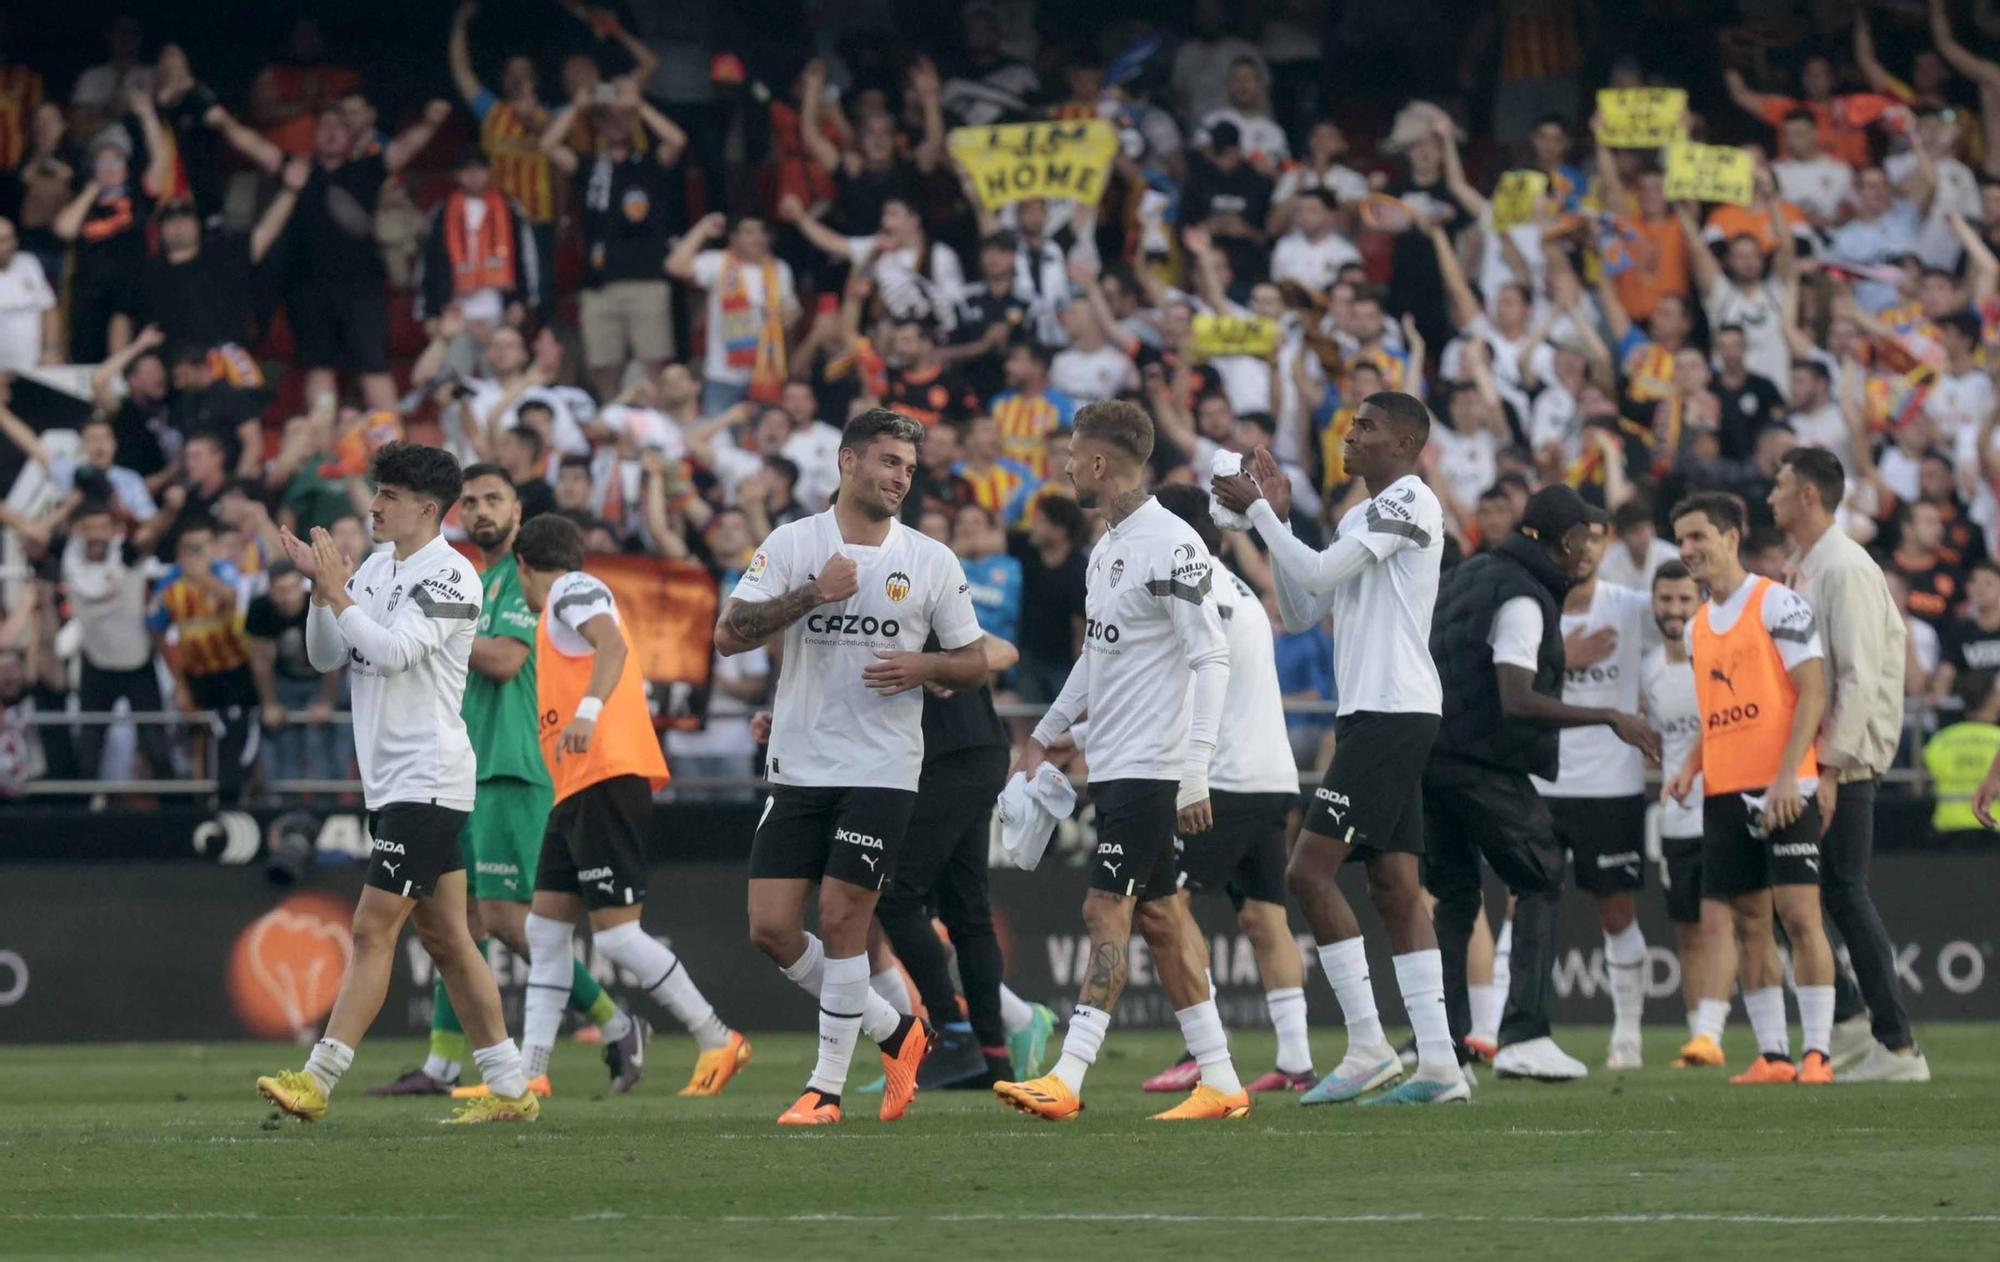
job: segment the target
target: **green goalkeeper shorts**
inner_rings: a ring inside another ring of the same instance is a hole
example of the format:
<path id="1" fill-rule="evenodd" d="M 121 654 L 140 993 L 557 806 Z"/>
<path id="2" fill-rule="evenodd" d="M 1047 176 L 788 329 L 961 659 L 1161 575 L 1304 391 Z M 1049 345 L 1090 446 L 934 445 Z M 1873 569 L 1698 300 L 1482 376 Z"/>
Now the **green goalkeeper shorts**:
<path id="1" fill-rule="evenodd" d="M 463 829 L 462 842 L 473 898 L 529 903 L 546 823 L 553 804 L 553 788 L 507 776 L 478 781 L 474 807 Z"/>

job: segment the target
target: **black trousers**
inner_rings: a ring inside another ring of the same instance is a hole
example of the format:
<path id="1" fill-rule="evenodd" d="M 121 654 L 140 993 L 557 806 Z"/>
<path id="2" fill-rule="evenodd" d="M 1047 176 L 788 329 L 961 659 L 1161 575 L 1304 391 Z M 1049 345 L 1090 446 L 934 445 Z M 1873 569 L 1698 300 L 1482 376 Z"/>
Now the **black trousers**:
<path id="1" fill-rule="evenodd" d="M 110 711 L 121 697 L 134 712 L 159 711 L 164 708 L 153 661 L 131 670 L 107 670 L 96 667 L 86 658 L 82 664 L 78 692 L 80 706 L 85 712 Z M 151 777 L 158 779 L 175 779 L 166 727 L 160 724 L 134 724 L 139 749 L 149 765 Z M 83 775 L 95 779 L 101 772 L 102 752 L 108 727 L 93 723 L 80 727 L 78 742 Z"/>
<path id="2" fill-rule="evenodd" d="M 187 683 L 196 705 L 219 714 L 219 727 L 214 730 L 212 774 L 218 783 L 218 796 L 224 804 L 240 804 L 245 798 L 252 773 L 258 763 L 261 705 L 251 670 L 245 666 L 207 676 L 190 676 Z"/>
<path id="3" fill-rule="evenodd" d="M 988 855 L 992 809 L 1005 782 L 1011 752 L 998 746 L 958 750 L 925 762 L 916 801 L 890 884 L 878 900 L 876 914 L 894 951 L 910 974 L 933 1021 L 940 1024 L 956 1019 L 958 992 L 953 986 L 948 959 L 929 922 L 932 906 L 946 927 L 955 949 L 970 1023 L 982 1047 L 1004 1048 L 1006 1036 L 999 998 L 1004 966 L 988 899 Z"/>
<path id="4" fill-rule="evenodd" d="M 1451 1034 L 1460 1048 L 1471 1027 L 1466 981 L 1468 942 L 1482 902 L 1480 863 L 1482 856 L 1515 896 L 1510 987 L 1499 1033 L 1501 1046 L 1550 1035 L 1548 1015 L 1557 908 L 1567 866 L 1548 809 L 1527 775 L 1434 755 L 1425 773 L 1426 884 L 1436 899 L 1435 919 Z"/>
<path id="5" fill-rule="evenodd" d="M 1896 973 L 1893 947 L 1869 890 L 1877 781 L 1870 779 L 1839 784 L 1834 818 L 1820 845 L 1822 907 L 1829 927 L 1836 930 L 1848 949 L 1853 975 L 1839 969 L 1836 978 L 1836 1021 L 1846 1020 L 1865 1012 L 1870 1015 L 1873 1036 L 1891 1050 L 1910 1046 L 1914 1039 Z"/>

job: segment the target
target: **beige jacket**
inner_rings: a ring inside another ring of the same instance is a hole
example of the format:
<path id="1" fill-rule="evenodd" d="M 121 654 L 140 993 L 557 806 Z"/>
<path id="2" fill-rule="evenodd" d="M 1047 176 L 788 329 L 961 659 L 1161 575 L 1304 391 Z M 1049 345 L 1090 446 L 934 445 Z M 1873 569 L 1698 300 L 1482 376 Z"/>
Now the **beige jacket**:
<path id="1" fill-rule="evenodd" d="M 1899 741 L 1902 725 L 1907 632 L 1877 561 L 1838 527 L 1830 527 L 1799 560 L 1797 586 L 1814 608 L 1825 649 L 1829 703 L 1816 744 L 1820 763 L 1839 771 L 1842 782 L 1878 776 L 1889 767 Z"/>

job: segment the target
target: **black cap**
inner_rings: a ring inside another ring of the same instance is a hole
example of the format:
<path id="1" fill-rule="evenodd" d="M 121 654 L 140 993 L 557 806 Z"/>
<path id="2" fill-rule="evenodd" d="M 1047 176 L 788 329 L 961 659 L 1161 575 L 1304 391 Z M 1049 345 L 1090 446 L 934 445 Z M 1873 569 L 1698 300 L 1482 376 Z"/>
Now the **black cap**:
<path id="1" fill-rule="evenodd" d="M 1585 501 L 1585 522 L 1590 525 L 1610 527 L 1612 521 L 1612 515 L 1607 509 Z"/>
<path id="2" fill-rule="evenodd" d="M 1018 248 L 1018 235 L 1014 230 L 1001 228 L 983 237 L 980 244 L 982 248 L 1015 252 Z"/>
<path id="3" fill-rule="evenodd" d="M 1557 544 L 1574 528 L 1589 523 L 1589 508 L 1576 491 L 1565 484 L 1558 483 L 1541 488 L 1530 497 L 1524 509 L 1520 524 L 1520 530 L 1546 545 Z"/>
<path id="4" fill-rule="evenodd" d="M 1241 146 L 1241 131 L 1234 122 L 1223 121 L 1214 125 L 1210 130 L 1211 147 L 1216 150 L 1234 149 Z"/>

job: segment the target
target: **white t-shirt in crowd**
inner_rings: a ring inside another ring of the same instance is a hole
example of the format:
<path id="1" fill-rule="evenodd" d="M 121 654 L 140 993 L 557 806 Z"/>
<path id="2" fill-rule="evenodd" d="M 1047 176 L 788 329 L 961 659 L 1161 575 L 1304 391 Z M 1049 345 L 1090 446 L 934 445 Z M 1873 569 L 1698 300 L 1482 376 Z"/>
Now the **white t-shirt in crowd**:
<path id="1" fill-rule="evenodd" d="M 1263 115 L 1247 115 L 1232 106 L 1211 111 L 1202 117 L 1195 139 L 1196 146 L 1206 146 L 1210 141 L 1213 130 L 1219 123 L 1228 122 L 1236 126 L 1240 135 L 1242 152 L 1249 161 L 1269 167 L 1281 166 L 1290 159 L 1287 139 L 1283 130 L 1271 117 Z"/>
<path id="2" fill-rule="evenodd" d="M 1562 700 L 1570 705 L 1636 714 L 1639 710 L 1640 670 L 1648 627 L 1653 627 L 1650 593 L 1598 581 L 1594 586 L 1589 609 L 1584 614 L 1563 613 L 1559 629 L 1565 638 L 1576 633 L 1610 628 L 1617 637 L 1611 655 L 1589 667 L 1565 670 Z M 1642 752 L 1619 739 L 1609 727 L 1600 725 L 1562 729 L 1558 775 L 1553 782 L 1534 777 L 1535 786 L 1545 797 L 1578 798 L 1629 797 L 1643 792 L 1645 770 Z"/>
<path id="3" fill-rule="evenodd" d="M 1791 354 L 1784 337 L 1784 313 L 1778 285 L 1773 281 L 1763 281 L 1746 293 L 1726 276 L 1717 276 L 1704 297 L 1704 307 L 1711 331 L 1730 325 L 1740 326 L 1745 336 L 1745 365 L 1751 373 L 1767 378 L 1784 394 L 1788 394 Z"/>
<path id="4" fill-rule="evenodd" d="M 1529 400 L 1523 384 L 1522 359 L 1524 352 L 1529 356 L 1528 365 L 1539 383 L 1554 380 L 1554 350 L 1547 342 L 1531 343 L 1526 329 L 1519 338 L 1507 339 L 1486 314 L 1482 314 L 1461 328 L 1459 337 L 1448 343 L 1440 359 L 1440 377 L 1449 380 L 1467 380 L 1471 375 L 1463 370 L 1464 340 L 1475 337 L 1485 340 L 1491 353 L 1492 371 L 1498 393 L 1524 417 L 1529 411 Z"/>
<path id="5" fill-rule="evenodd" d="M 726 252 L 718 249 L 698 253 L 693 262 L 693 282 L 706 291 L 707 331 L 704 371 L 705 379 L 737 385 L 747 385 L 751 378 L 751 368 L 747 366 L 733 368 L 727 363 L 729 354 L 724 329 L 724 287 L 722 283 Z M 772 299 L 765 291 L 765 274 L 762 264 L 740 266 L 737 270 L 750 306 L 746 313 L 749 335 L 753 336 L 764 326 Z M 773 260 L 779 293 L 775 300 L 780 312 L 798 305 L 792 269 L 784 260 Z"/>
<path id="6" fill-rule="evenodd" d="M 597 416 L 615 436 L 630 438 L 639 450 L 658 450 L 669 460 L 682 458 L 686 451 L 682 429 L 679 424 L 666 414 L 657 410 L 623 405 L 611 405 L 600 410 Z"/>
<path id="7" fill-rule="evenodd" d="M 1295 230 L 1279 238 L 1271 256 L 1270 277 L 1273 282 L 1295 281 L 1315 293 L 1323 293 L 1331 289 L 1343 267 L 1362 262 L 1362 256 L 1352 242 L 1338 232 L 1330 231 L 1315 243 L 1302 232 Z"/>
<path id="8" fill-rule="evenodd" d="M 1365 200 L 1371 194 L 1366 177 L 1351 168 L 1336 163 L 1323 173 L 1304 165 L 1294 167 L 1279 178 L 1273 193 L 1273 203 L 1281 203 L 1311 190 L 1324 188 L 1332 192 L 1341 204 Z"/>
<path id="9" fill-rule="evenodd" d="M 881 545 L 862 545 L 843 540 L 832 510 L 776 528 L 756 552 L 732 595 L 748 603 L 774 600 L 814 576 L 836 552 L 856 563 L 858 590 L 848 601 L 816 607 L 785 629 L 768 762 L 768 776 L 773 784 L 814 787 L 877 787 L 916 791 L 923 760 L 922 689 L 886 698 L 869 687 L 862 674 L 881 651 L 921 652 L 933 630 L 944 650 L 960 649 L 982 638 L 963 569 L 949 548 L 893 519 Z"/>
<path id="10" fill-rule="evenodd" d="M 1827 402 L 1814 409 L 1793 412 L 1788 419 L 1801 446 L 1816 447 L 1832 452 L 1841 462 L 1844 469 L 1852 470 L 1853 464 L 1851 435 L 1844 414 L 1837 403 Z"/>
<path id="11" fill-rule="evenodd" d="M 1954 375 L 1947 368 L 1941 370 L 1924 402 L 1924 412 L 1933 421 L 1938 439 L 1955 449 L 1976 450 L 1977 432 L 1993 408 L 1995 398 L 1991 378 L 1986 371 L 1976 366 L 1964 374 Z"/>
<path id="12" fill-rule="evenodd" d="M 1131 358 L 1114 346 L 1106 345 L 1092 351 L 1085 351 L 1073 346 L 1056 353 L 1051 362 L 1047 381 L 1052 388 L 1068 395 L 1080 405 L 1109 399 L 1138 385 L 1137 370 Z"/>
<path id="13" fill-rule="evenodd" d="M 1956 158 L 1946 157 L 1935 162 L 1937 187 L 1925 212 L 1915 243 L 1916 252 L 1926 266 L 1955 271 L 1964 250 L 1947 220 L 1953 212 L 1972 222 L 1981 219 L 1981 200 L 1978 181 L 1969 168 Z M 1908 152 L 1891 156 L 1884 164 L 1884 171 L 1892 183 L 1899 186 L 1911 176 L 1916 166 L 1916 157 Z"/>
<path id="14" fill-rule="evenodd" d="M 552 414 L 551 444 L 558 455 L 589 455 L 591 446 L 571 405 L 571 401 L 560 388 L 535 387 L 528 390 L 500 416 L 502 428 L 513 429 L 520 425 L 519 412 L 522 404 L 532 402 L 547 404 Z M 484 426 L 488 414 L 506 393 L 506 389 L 495 379 L 471 379 L 465 383 L 471 391 L 470 397 L 460 400 L 458 408 L 459 442 L 475 426 Z"/>
<path id="15" fill-rule="evenodd" d="M 1527 431 L 1530 444 L 1537 451 L 1550 444 L 1560 444 L 1566 459 L 1574 459 L 1581 453 L 1581 427 L 1578 422 L 1576 397 L 1558 381 L 1550 381 L 1535 397 L 1528 416 Z"/>
<path id="16" fill-rule="evenodd" d="M 43 314 L 57 305 L 57 298 L 37 257 L 25 250 L 17 250 L 7 267 L 0 268 L 0 370 L 12 371 L 36 367 L 43 349 Z"/>
<path id="17" fill-rule="evenodd" d="M 1656 536 L 1649 545 L 1642 565 L 1634 562 L 1630 551 L 1622 541 L 1614 539 L 1607 546 L 1597 571 L 1598 581 L 1650 593 L 1653 576 L 1664 562 L 1679 558 L 1678 548 Z"/>
<path id="18" fill-rule="evenodd" d="M 1645 717 L 1662 738 L 1661 770 L 1670 781 L 1701 743 L 1702 725 L 1692 665 L 1685 657 L 1679 663 L 1668 660 L 1666 646 L 1656 646 L 1647 653 L 1641 667 L 1641 688 Z M 1684 803 L 1669 796 L 1664 801 L 1660 835 L 1677 840 L 1702 837 L 1702 783 L 1698 775 Z"/>
<path id="19" fill-rule="evenodd" d="M 1210 593 L 1222 617 L 1229 655 L 1229 679 L 1223 708 L 1229 723 L 1227 738 L 1219 740 L 1210 767 L 1210 789 L 1239 793 L 1297 793 L 1299 781 L 1290 743 L 1275 660 L 1273 629 L 1259 597 L 1233 573 L 1219 569 Z"/>
<path id="20" fill-rule="evenodd" d="M 794 430 L 779 452 L 798 467 L 800 475 L 795 492 L 798 499 L 814 512 L 824 509 L 839 486 L 838 452 L 841 439 L 841 429 L 821 421 L 814 421 L 808 427 Z"/>
<path id="21" fill-rule="evenodd" d="M 1479 495 L 1493 485 L 1497 477 L 1497 457 L 1501 444 L 1493 430 L 1482 427 L 1469 435 L 1460 433 L 1447 423 L 1431 426 L 1430 442 L 1438 454 L 1438 469 L 1449 485 L 1460 508 L 1469 511 L 1476 507 Z"/>
<path id="22" fill-rule="evenodd" d="M 1784 160 L 1771 164 L 1782 200 L 1797 206 L 1809 215 L 1831 220 L 1836 219 L 1842 206 L 1851 201 L 1853 188 L 1853 170 L 1847 163 L 1823 155 L 1811 161 Z"/>
<path id="23" fill-rule="evenodd" d="M 943 242 L 929 242 L 927 273 L 919 270 L 919 256 L 916 247 L 902 247 L 877 254 L 873 235 L 848 238 L 849 261 L 872 276 L 886 309 L 894 318 L 934 320 L 945 331 L 954 330 L 965 281 L 959 255 Z"/>

